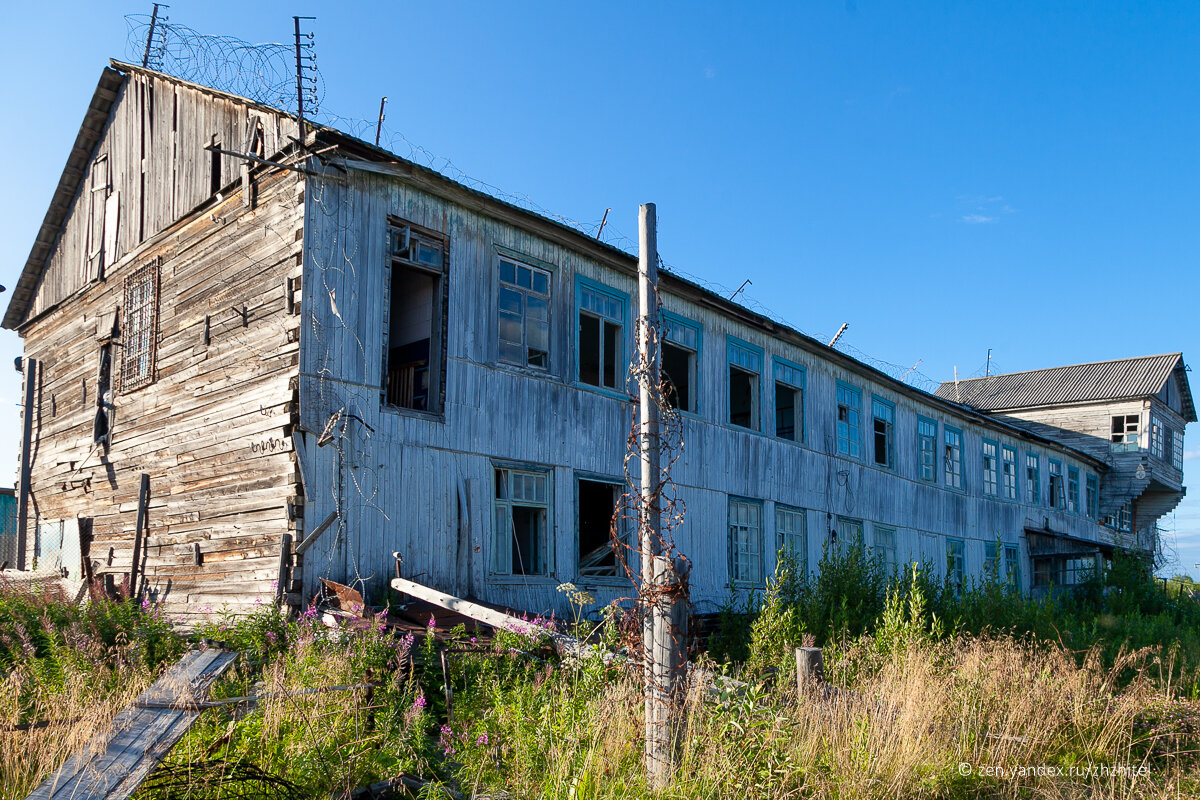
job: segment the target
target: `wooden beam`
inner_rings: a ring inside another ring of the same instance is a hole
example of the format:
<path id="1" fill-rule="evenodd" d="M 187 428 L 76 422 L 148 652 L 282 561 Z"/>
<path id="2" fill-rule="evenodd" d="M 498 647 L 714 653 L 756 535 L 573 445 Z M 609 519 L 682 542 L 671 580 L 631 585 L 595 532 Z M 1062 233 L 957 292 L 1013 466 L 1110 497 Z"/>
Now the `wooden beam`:
<path id="1" fill-rule="evenodd" d="M 140 598 L 139 579 L 139 570 L 143 544 L 147 522 L 149 499 L 149 474 L 141 473 L 132 560 L 129 576 L 129 586 L 130 598 Z"/>
<path id="2" fill-rule="evenodd" d="M 25 386 L 22 415 L 23 419 L 23 429 L 20 459 L 20 493 L 18 507 L 16 569 L 23 570 L 26 566 L 26 551 L 28 544 L 27 528 L 29 523 L 28 514 L 30 492 L 32 437 L 37 375 L 39 364 L 36 359 L 25 358 L 23 363 L 24 369 Z"/>
<path id="3" fill-rule="evenodd" d="M 291 571 L 292 553 L 292 534 L 284 533 L 281 538 L 279 565 L 279 576 L 277 582 L 275 600 L 276 606 L 280 605 L 283 599 Z"/>
<path id="4" fill-rule="evenodd" d="M 306 534 L 303 539 L 294 549 L 294 555 L 302 555 L 328 527 L 330 527 L 337 518 L 337 512 L 335 511 L 330 513 L 328 517 L 310 533 Z"/>

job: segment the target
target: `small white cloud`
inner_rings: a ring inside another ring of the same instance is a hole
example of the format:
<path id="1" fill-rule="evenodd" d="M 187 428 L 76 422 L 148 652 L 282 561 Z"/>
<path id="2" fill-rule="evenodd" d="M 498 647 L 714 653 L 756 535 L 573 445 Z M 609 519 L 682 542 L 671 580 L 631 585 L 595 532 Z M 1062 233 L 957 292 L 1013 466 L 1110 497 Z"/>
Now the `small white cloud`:
<path id="1" fill-rule="evenodd" d="M 998 218 L 979 214 L 968 214 L 961 217 L 961 221 L 968 224 L 984 224 L 995 223 Z"/>

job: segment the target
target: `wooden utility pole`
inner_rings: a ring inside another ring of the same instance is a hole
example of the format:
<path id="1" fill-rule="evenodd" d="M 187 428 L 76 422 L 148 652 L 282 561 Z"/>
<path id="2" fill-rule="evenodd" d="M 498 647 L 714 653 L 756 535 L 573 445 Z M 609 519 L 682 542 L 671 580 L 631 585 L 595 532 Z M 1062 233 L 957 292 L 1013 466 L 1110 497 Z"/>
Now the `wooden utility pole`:
<path id="1" fill-rule="evenodd" d="M 667 788 L 675 768 L 672 717 L 686 663 L 686 632 L 687 610 L 686 583 L 687 564 L 684 559 L 665 556 L 660 503 L 661 492 L 659 406 L 661 395 L 661 356 L 656 334 L 658 317 L 656 215 L 653 203 L 640 206 L 639 225 L 639 312 L 641 320 L 638 339 L 640 484 L 640 539 L 645 721 L 645 760 L 649 786 L 654 792 Z"/>

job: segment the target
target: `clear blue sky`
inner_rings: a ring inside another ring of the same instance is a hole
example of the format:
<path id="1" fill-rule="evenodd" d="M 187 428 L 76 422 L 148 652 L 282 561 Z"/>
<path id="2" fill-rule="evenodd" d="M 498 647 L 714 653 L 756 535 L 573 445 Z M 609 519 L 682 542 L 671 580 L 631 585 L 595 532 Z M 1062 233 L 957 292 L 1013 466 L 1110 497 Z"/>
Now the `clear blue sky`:
<path id="1" fill-rule="evenodd" d="M 662 258 L 682 272 L 731 289 L 750 278 L 746 298 L 806 332 L 826 338 L 848 320 L 847 343 L 865 354 L 941 379 L 981 374 L 990 347 L 996 372 L 1172 351 L 1200 360 L 1197 197 L 1200 176 L 1200 3 L 884 2 L 877 0 L 811 0 L 801 3 L 314 3 L 177 2 L 168 11 L 172 22 L 256 42 L 290 40 L 293 14 L 313 14 L 326 113 L 373 120 L 382 94 L 389 97 L 385 139 L 400 134 L 472 176 L 574 220 L 595 224 L 609 206 L 611 229 L 634 237 L 638 202 L 657 202 Z M 9 5 L 0 38 L 11 69 L 4 88 L 4 192 L 0 193 L 0 282 L 14 286 L 101 70 L 109 57 L 127 58 L 125 14 L 148 13 L 150 5 L 68 2 Z M 1183 568 L 1200 578 L 1200 491 L 1171 518 Z M 18 375 L 0 368 L 0 448 L 16 470 Z M 1185 472 L 1192 481 L 1200 461 L 1200 432 L 1188 428 Z M 21 351 L 16 334 L 2 333 L 0 346 L 6 364 Z"/>

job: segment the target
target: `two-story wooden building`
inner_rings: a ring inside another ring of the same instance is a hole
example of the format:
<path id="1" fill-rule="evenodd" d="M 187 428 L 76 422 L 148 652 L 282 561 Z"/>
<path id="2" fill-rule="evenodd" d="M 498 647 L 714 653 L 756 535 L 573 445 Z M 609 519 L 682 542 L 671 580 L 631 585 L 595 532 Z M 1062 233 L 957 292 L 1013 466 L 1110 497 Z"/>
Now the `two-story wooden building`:
<path id="1" fill-rule="evenodd" d="M 281 593 L 293 603 L 311 594 L 319 576 L 382 590 L 399 550 L 406 576 L 448 591 L 518 608 L 546 610 L 564 601 L 555 586 L 566 580 L 590 587 L 602 601 L 630 594 L 609 550 L 608 525 L 621 485 L 631 408 L 624 377 L 633 345 L 636 260 L 629 254 L 329 128 L 299 125 L 290 114 L 137 67 L 116 63 L 105 71 L 3 322 L 24 337 L 26 398 L 21 487 L 24 564 L 54 556 L 45 543 L 78 526 L 95 571 L 129 571 L 143 473 L 150 481 L 143 573 L 148 594 L 179 613 L 248 609 Z M 687 511 L 676 541 L 693 562 L 692 596 L 703 608 L 737 587 L 761 586 L 782 547 L 794 548 L 812 570 L 826 545 L 859 541 L 890 566 L 927 560 L 957 583 L 994 573 L 1027 589 L 1072 582 L 1114 546 L 1152 546 L 1122 530 L 1152 531 L 1156 519 L 1182 494 L 1181 472 L 1165 472 L 1194 410 L 1178 354 L 1158 383 L 1122 384 L 1100 397 L 1067 391 L 1044 419 L 1038 402 L 985 402 L 967 383 L 931 395 L 674 275 L 662 274 L 663 367 L 673 382 L 686 447 L 672 474 Z M 1128 452 L 1095 446 L 1087 404 L 1142 403 L 1138 431 L 1170 425 L 1173 436 L 1122 441 Z M 1148 479 L 1125 468 L 1149 446 Z"/>

